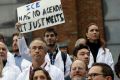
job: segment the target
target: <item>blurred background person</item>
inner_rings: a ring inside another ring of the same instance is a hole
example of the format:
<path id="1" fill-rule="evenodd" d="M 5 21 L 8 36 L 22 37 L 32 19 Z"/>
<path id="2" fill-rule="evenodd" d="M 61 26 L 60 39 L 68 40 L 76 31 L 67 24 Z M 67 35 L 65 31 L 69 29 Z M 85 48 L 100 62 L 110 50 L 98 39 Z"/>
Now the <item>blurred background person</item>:
<path id="1" fill-rule="evenodd" d="M 80 38 L 76 41 L 75 46 L 75 47 L 81 44 L 86 45 L 86 39 L 84 38 Z"/>

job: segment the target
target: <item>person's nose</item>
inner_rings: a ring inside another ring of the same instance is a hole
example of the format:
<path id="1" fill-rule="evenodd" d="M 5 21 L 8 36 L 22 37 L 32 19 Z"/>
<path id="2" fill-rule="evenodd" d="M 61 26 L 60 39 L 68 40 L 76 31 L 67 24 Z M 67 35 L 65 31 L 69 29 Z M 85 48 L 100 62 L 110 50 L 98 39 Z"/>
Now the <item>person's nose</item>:
<path id="1" fill-rule="evenodd" d="M 79 71 L 79 68 L 76 68 L 76 72 Z"/>
<path id="2" fill-rule="evenodd" d="M 41 80 L 38 76 L 37 80 Z"/>
<path id="3" fill-rule="evenodd" d="M 39 78 L 38 78 L 37 80 L 43 80 Z"/>
<path id="4" fill-rule="evenodd" d="M 88 54 L 85 54 L 85 58 L 88 58 L 89 57 Z"/>
<path id="5" fill-rule="evenodd" d="M 51 36 L 48 36 L 48 39 L 51 39 Z"/>
<path id="6" fill-rule="evenodd" d="M 87 79 L 88 80 L 92 80 L 92 79 L 89 75 Z"/>
<path id="7" fill-rule="evenodd" d="M 96 34 L 97 32 L 98 31 L 94 30 L 93 33 Z"/>
<path id="8" fill-rule="evenodd" d="M 0 52 L 3 52 L 3 49 L 0 49 Z"/>
<path id="9" fill-rule="evenodd" d="M 41 49 L 37 48 L 36 47 L 35 52 L 39 52 L 40 50 Z"/>

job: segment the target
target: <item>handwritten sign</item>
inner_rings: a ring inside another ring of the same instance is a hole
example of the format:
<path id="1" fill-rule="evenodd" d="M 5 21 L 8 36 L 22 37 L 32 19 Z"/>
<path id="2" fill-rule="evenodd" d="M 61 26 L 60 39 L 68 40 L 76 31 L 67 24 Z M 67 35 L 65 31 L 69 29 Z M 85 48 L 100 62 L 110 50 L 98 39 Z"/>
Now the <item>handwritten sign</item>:
<path id="1" fill-rule="evenodd" d="M 17 8 L 18 19 L 18 23 L 19 21 L 22 25 L 19 29 L 19 30 L 21 33 L 25 33 L 40 29 L 56 25 L 60 24 L 65 23 L 65 21 L 63 13 L 62 6 L 60 0 L 40 0 L 42 1 L 37 1 L 33 3 L 25 5 L 21 7 Z"/>

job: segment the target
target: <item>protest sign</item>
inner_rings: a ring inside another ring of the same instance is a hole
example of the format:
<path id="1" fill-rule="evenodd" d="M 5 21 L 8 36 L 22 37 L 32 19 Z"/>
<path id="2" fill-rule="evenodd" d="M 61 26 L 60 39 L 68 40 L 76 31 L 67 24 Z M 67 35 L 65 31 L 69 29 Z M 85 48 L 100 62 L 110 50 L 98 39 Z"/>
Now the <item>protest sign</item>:
<path id="1" fill-rule="evenodd" d="M 42 1 L 37 1 L 33 3 L 28 4 L 21 7 L 17 8 L 18 22 L 19 22 L 23 25 L 19 28 L 19 30 L 21 33 L 25 33 L 40 29 L 56 25 L 60 24 L 65 23 L 65 21 L 63 13 L 62 6 L 60 0 L 40 0 Z"/>

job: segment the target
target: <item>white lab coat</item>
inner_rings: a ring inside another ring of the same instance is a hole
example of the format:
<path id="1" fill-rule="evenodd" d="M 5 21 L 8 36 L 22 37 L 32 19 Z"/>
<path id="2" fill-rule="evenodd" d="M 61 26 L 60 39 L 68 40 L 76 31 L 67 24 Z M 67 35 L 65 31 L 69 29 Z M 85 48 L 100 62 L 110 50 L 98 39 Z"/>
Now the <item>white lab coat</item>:
<path id="1" fill-rule="evenodd" d="M 2 71 L 2 80 L 16 80 L 18 76 L 21 72 L 19 68 L 18 67 L 14 65 L 9 63 L 10 62 L 7 62 Z"/>
<path id="2" fill-rule="evenodd" d="M 24 55 L 27 56 L 27 58 L 24 58 L 28 60 L 30 59 L 30 56 L 29 56 L 29 48 L 27 47 L 26 42 L 23 35 L 23 36 L 19 39 L 19 41 L 18 41 L 19 43 L 18 44 L 19 44 L 19 51 L 20 51 L 20 53 L 23 53 L 21 55 Z M 61 56 L 61 51 L 60 50 L 58 50 L 58 54 L 56 55 L 56 59 L 55 59 L 55 65 L 57 67 L 60 69 L 64 72 L 64 64 Z M 67 59 L 66 59 L 66 72 L 65 72 L 65 76 L 68 76 L 70 71 L 70 67 L 72 63 L 72 61 L 71 61 L 70 56 L 67 54 Z M 47 54 L 45 58 L 45 59 L 47 62 L 50 62 L 50 59 L 48 53 Z M 29 59 L 28 58 L 29 58 Z"/>
<path id="3" fill-rule="evenodd" d="M 19 51 L 20 55 L 24 57 L 26 59 L 30 61 L 32 60 L 30 54 L 29 53 L 29 49 L 26 43 L 24 36 L 22 36 L 22 37 L 18 39 L 18 43 Z"/>
<path id="4" fill-rule="evenodd" d="M 64 73 L 58 68 L 53 65 L 50 65 L 48 62 L 44 69 L 47 71 L 48 71 L 49 74 L 52 80 L 64 80 Z M 18 77 L 16 80 L 29 80 L 30 68 L 30 66 L 22 72 Z"/>
<path id="5" fill-rule="evenodd" d="M 7 54 L 7 60 L 9 63 L 10 64 L 14 64 L 15 65 L 14 55 L 8 51 Z"/>
<path id="6" fill-rule="evenodd" d="M 103 48 L 100 48 L 98 51 L 97 57 L 96 58 L 96 62 L 104 63 L 108 64 L 114 71 L 114 63 L 112 55 L 110 51 L 109 52 L 109 48 L 108 50 L 106 47 L 104 52 Z M 94 59 L 92 53 L 90 53 L 90 59 L 89 63 L 88 68 L 90 68 L 94 62 Z"/>
<path id="7" fill-rule="evenodd" d="M 62 59 L 61 52 L 59 49 L 58 52 L 56 56 L 54 65 L 60 69 L 64 72 L 64 64 Z M 69 55 L 67 54 L 66 64 L 65 68 L 66 66 L 65 77 L 69 75 L 70 69 L 70 65 L 71 67 L 72 62 Z M 45 60 L 50 63 L 50 59 L 49 54 L 48 52 L 45 57 Z"/>

